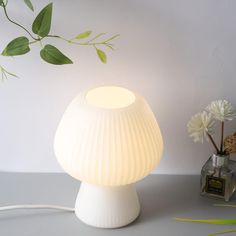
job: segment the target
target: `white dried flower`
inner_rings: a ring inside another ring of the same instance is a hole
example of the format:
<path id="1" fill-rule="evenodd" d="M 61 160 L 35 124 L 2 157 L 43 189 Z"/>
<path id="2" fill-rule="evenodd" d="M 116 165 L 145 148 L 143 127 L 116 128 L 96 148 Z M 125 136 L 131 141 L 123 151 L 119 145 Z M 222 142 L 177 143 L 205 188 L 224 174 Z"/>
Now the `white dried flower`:
<path id="1" fill-rule="evenodd" d="M 229 102 L 225 100 L 217 100 L 212 102 L 207 106 L 206 110 L 210 112 L 216 120 L 223 122 L 227 120 L 234 120 L 232 119 L 236 118 L 236 112 L 230 102 Z"/>
<path id="2" fill-rule="evenodd" d="M 190 135 L 190 137 L 193 137 L 195 143 L 196 142 L 203 142 L 203 141 L 205 137 L 208 141 L 208 137 L 207 133 L 212 134 L 212 130 L 215 122 L 213 119 L 213 118 L 212 114 L 208 113 L 205 111 L 201 112 L 200 112 L 193 116 L 187 125 L 188 131 Z"/>

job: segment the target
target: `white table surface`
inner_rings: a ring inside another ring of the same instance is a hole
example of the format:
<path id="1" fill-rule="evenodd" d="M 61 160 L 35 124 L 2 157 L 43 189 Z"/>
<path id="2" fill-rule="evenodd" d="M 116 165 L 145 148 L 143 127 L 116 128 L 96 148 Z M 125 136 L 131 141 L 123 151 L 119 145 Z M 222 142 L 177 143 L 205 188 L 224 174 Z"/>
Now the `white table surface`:
<path id="1" fill-rule="evenodd" d="M 88 226 L 79 221 L 74 214 L 62 211 L 39 209 L 41 210 L 19 210 L 4 212 L 0 212 L 0 236 L 87 236 L 134 236 L 171 236 L 175 235 L 184 236 L 205 236 L 211 233 L 227 229 L 236 229 L 236 225 L 234 226 L 214 225 L 178 222 L 173 219 L 177 217 L 202 218 L 236 218 L 236 208 L 224 208 L 212 206 L 215 203 L 219 203 L 219 201 L 209 199 L 199 196 L 199 176 L 182 176 L 160 175 L 152 175 L 137 183 L 137 189 L 141 203 L 142 211 L 140 217 L 132 224 L 123 228 L 117 229 L 99 229 Z M 65 174 L 35 174 L 13 173 L 0 173 L 0 206 L 15 204 L 55 204 L 73 207 L 80 183 Z M 236 198 L 234 197 L 231 202 L 236 204 Z M 236 233 L 231 233 L 226 236 L 236 235 Z"/>

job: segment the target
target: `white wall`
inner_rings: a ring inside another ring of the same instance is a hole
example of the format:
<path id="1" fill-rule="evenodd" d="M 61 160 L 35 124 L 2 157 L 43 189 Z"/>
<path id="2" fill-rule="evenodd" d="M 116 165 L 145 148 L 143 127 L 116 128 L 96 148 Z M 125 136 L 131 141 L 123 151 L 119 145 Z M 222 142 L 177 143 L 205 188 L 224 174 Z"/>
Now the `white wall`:
<path id="1" fill-rule="evenodd" d="M 92 29 L 95 33 L 108 32 L 112 35 L 118 33 L 122 35 L 115 41 L 116 51 L 108 53 L 108 62 L 105 66 L 98 60 L 93 49 L 73 47 L 62 42 L 47 41 L 56 45 L 74 60 L 74 65 L 60 66 L 52 66 L 41 61 L 38 55 L 39 46 L 34 45 L 30 54 L 20 57 L 10 58 L 0 57 L 0 63 L 13 72 L 17 73 L 21 78 L 8 81 L 0 84 L 0 169 L 8 171 L 61 171 L 53 152 L 53 140 L 55 131 L 59 121 L 67 105 L 77 93 L 86 88 L 102 84 L 117 84 L 133 89 L 144 95 L 150 104 L 157 117 L 162 130 L 165 143 L 165 152 L 160 166 L 156 169 L 156 173 L 181 174 L 199 173 L 201 167 L 212 151 L 212 147 L 207 144 L 194 144 L 188 137 L 186 130 L 186 124 L 191 115 L 203 109 L 210 101 L 220 98 L 229 99 L 236 106 L 236 1 L 231 0 L 92 0 L 54 0 L 54 10 L 52 32 L 70 37 L 85 30 Z M 29 27 L 34 15 L 24 6 L 23 1 L 10 1 L 9 6 L 9 14 L 20 22 Z M 7 22 L 3 16 L 3 12 L 1 8 L 0 19 L 1 24 L 0 35 L 0 51 L 12 39 L 23 34 L 21 30 Z M 33 1 L 37 12 L 49 2 L 45 0 Z M 236 130 L 236 123 L 232 122 L 228 127 L 232 132 Z"/>

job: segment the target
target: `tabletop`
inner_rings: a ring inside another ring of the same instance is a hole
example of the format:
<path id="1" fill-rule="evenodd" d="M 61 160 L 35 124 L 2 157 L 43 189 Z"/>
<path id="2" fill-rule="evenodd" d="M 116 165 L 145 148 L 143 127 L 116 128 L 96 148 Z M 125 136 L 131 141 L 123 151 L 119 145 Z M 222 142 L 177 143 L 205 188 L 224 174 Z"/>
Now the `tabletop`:
<path id="1" fill-rule="evenodd" d="M 170 236 L 174 235 L 189 236 L 204 236 L 214 232 L 232 229 L 236 229 L 236 226 L 228 225 L 213 225 L 205 224 L 180 222 L 175 220 L 176 217 L 200 219 L 225 218 L 236 218 L 236 209 L 232 208 L 212 206 L 215 203 L 223 203 L 216 200 L 209 199 L 199 196 L 199 176 L 183 175 L 151 175 L 136 184 L 141 206 L 141 213 L 137 220 L 125 227 L 117 229 L 100 229 L 91 227 L 84 224 L 76 217 L 74 213 L 54 210 L 52 209 L 28 209 L 0 212 L 0 235 L 9 236 L 17 235 L 22 236 L 50 236 L 54 235 L 59 236 L 121 236 L 139 236 L 143 235 L 154 236 Z M 74 207 L 76 196 L 79 188 L 80 182 L 65 174 L 41 173 L 2 173 L 0 175 L 0 206 L 20 204 L 53 204 Z M 231 204 L 236 203 L 236 197 L 232 197 Z M 231 233 L 226 236 L 236 235 L 236 233 Z"/>

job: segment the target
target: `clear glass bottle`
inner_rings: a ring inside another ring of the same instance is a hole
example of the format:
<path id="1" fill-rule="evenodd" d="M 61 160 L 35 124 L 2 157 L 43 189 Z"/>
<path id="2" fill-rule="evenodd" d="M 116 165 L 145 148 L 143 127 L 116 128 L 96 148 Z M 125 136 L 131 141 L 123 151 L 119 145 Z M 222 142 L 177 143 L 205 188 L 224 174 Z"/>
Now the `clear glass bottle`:
<path id="1" fill-rule="evenodd" d="M 225 155 L 213 154 L 208 160 L 203 167 L 201 173 L 201 195 L 209 197 L 226 201 L 229 201 L 234 192 L 236 188 L 236 172 L 235 174 L 236 166 L 236 162 L 230 159 L 229 155 Z"/>

